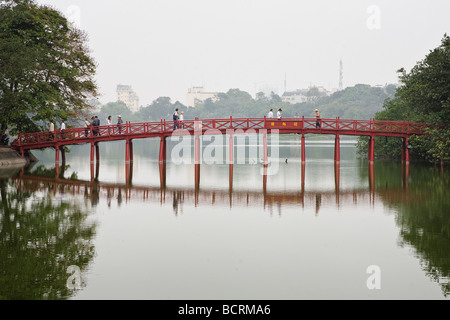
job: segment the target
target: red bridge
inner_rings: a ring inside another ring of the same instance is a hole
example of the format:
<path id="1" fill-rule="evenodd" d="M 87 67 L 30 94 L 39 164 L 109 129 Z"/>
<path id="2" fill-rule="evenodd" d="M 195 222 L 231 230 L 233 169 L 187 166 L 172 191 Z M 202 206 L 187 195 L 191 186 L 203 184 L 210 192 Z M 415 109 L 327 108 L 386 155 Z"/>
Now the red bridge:
<path id="1" fill-rule="evenodd" d="M 422 135 L 427 125 L 421 123 L 365 120 L 321 119 L 319 128 L 317 127 L 315 118 L 291 118 L 287 119 L 249 118 L 233 118 L 227 119 L 201 119 L 178 121 L 168 121 L 137 123 L 128 122 L 122 125 L 113 125 L 83 128 L 76 128 L 51 132 L 43 132 L 20 134 L 12 146 L 24 157 L 25 151 L 34 149 L 51 148 L 56 149 L 55 162 L 59 164 L 60 151 L 65 162 L 64 146 L 91 143 L 91 149 L 90 160 L 94 163 L 95 153 L 98 162 L 99 158 L 98 142 L 126 140 L 125 157 L 126 163 L 133 162 L 133 140 L 137 139 L 157 137 L 161 138 L 159 159 L 161 163 L 166 162 L 166 137 L 173 135 L 194 135 L 195 147 L 195 164 L 200 163 L 200 144 L 199 136 L 207 134 L 229 134 L 229 163 L 234 164 L 233 149 L 233 136 L 242 133 L 255 132 L 263 135 L 264 163 L 268 164 L 267 141 L 267 134 L 279 133 L 284 134 L 301 134 L 301 152 L 302 162 L 306 162 L 305 153 L 305 134 L 328 134 L 335 135 L 335 149 L 334 158 L 336 162 L 340 162 L 340 135 L 369 136 L 369 162 L 373 163 L 374 159 L 375 137 L 380 136 L 398 137 L 402 139 L 403 148 L 402 159 L 405 163 L 409 164 L 409 138 L 413 135 Z"/>

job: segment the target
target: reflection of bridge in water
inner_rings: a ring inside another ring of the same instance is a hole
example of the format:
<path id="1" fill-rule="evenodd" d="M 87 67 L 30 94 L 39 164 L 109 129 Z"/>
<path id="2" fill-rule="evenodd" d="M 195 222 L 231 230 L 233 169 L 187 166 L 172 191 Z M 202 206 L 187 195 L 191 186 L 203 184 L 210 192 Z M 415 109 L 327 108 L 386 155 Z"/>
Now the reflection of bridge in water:
<path id="1" fill-rule="evenodd" d="M 56 177 L 45 177 L 21 173 L 15 182 L 21 191 L 44 192 L 56 195 L 82 195 L 94 205 L 98 203 L 100 198 L 106 198 L 109 206 L 114 199 L 119 206 L 124 202 L 137 200 L 165 204 L 172 203 L 175 213 L 181 212 L 184 204 L 197 206 L 202 205 L 241 206 L 261 206 L 271 211 L 274 207 L 281 211 L 281 205 L 298 206 L 302 208 L 315 208 L 317 214 L 322 206 L 332 205 L 338 207 L 344 204 L 354 204 L 363 203 L 373 205 L 377 196 L 381 193 L 385 197 L 387 193 L 393 196 L 398 195 L 403 198 L 409 193 L 404 190 L 409 190 L 408 186 L 407 171 L 402 174 L 402 188 L 375 190 L 374 165 L 368 166 L 368 183 L 367 188 L 344 190 L 340 187 L 340 174 L 339 165 L 335 165 L 335 190 L 305 190 L 305 165 L 302 166 L 300 190 L 267 191 L 267 167 L 264 165 L 265 171 L 261 178 L 262 192 L 258 190 L 238 190 L 233 188 L 233 165 L 229 166 L 229 188 L 208 190 L 200 188 L 200 169 L 198 164 L 195 168 L 195 184 L 194 188 L 178 187 L 166 187 L 166 164 L 160 164 L 160 186 L 141 186 L 132 184 L 132 164 L 126 164 L 127 179 L 126 183 L 111 183 L 98 181 L 99 164 L 97 162 L 95 178 L 89 181 L 68 179 L 64 178 L 64 171 L 56 171 Z"/>

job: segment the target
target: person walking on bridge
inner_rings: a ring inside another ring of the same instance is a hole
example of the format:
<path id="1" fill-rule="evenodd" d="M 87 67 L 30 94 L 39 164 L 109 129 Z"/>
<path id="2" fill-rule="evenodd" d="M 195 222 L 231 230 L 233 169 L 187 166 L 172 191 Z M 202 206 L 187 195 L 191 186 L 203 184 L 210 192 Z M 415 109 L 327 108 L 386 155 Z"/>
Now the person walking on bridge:
<path id="1" fill-rule="evenodd" d="M 179 117 L 178 108 L 177 108 L 174 113 L 173 116 L 174 125 L 173 130 L 179 129 L 178 128 L 178 123 Z"/>
<path id="2" fill-rule="evenodd" d="M 91 123 L 86 117 L 84 121 L 85 125 L 85 137 L 88 137 L 89 135 L 89 129 L 91 125 Z"/>
<path id="3" fill-rule="evenodd" d="M 63 139 L 65 139 L 65 134 L 66 126 L 64 120 L 61 120 L 61 127 L 60 125 L 61 137 Z"/>
<path id="4" fill-rule="evenodd" d="M 122 134 L 122 131 L 123 121 L 121 117 L 121 115 L 118 115 L 117 127 L 118 129 L 119 134 Z"/>
<path id="5" fill-rule="evenodd" d="M 320 118 L 320 114 L 318 109 L 315 109 L 316 124 L 316 128 L 320 128 L 321 127 Z"/>
<path id="6" fill-rule="evenodd" d="M 50 120 L 50 125 L 49 129 L 50 135 L 49 135 L 51 140 L 55 139 L 54 138 L 54 134 L 55 128 L 54 124 L 52 120 Z"/>
<path id="7" fill-rule="evenodd" d="M 96 136 L 100 135 L 99 129 L 98 126 L 100 126 L 100 119 L 98 119 L 98 116 L 95 116 L 93 122 L 92 121 L 93 129 L 93 134 Z"/>
<path id="8" fill-rule="evenodd" d="M 184 129 L 184 113 L 183 110 L 180 114 L 179 119 L 179 127 L 182 129 Z"/>

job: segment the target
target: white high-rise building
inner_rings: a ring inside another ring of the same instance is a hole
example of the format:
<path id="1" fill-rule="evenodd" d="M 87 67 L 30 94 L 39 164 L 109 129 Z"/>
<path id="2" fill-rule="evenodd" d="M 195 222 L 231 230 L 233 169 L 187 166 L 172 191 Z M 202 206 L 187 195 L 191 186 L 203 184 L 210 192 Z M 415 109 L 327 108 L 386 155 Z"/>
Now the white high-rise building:
<path id="1" fill-rule="evenodd" d="M 131 86 L 125 85 L 118 85 L 117 88 L 117 99 L 119 102 L 123 102 L 132 112 L 136 112 L 139 111 L 140 106 L 139 105 L 139 98 L 135 92 L 133 90 Z"/>

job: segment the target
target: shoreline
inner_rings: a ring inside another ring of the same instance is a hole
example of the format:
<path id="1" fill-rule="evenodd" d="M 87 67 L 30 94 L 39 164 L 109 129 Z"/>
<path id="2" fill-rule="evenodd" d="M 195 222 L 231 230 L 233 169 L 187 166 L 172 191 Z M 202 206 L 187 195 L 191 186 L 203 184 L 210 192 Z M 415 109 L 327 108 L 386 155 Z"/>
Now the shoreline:
<path id="1" fill-rule="evenodd" d="M 28 154 L 24 160 L 20 155 L 19 155 L 17 151 L 8 146 L 0 146 L 0 168 L 2 169 L 6 169 L 10 168 L 13 169 L 20 166 L 24 166 L 29 163 L 30 163 L 31 160 Z"/>

